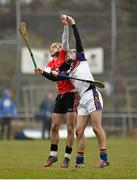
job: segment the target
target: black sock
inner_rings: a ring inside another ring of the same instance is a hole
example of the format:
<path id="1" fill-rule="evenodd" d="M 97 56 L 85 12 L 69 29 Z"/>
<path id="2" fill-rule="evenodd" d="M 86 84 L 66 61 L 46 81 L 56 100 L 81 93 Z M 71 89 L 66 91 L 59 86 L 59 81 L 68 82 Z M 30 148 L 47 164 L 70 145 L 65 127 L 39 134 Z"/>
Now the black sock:
<path id="1" fill-rule="evenodd" d="M 57 151 L 58 149 L 58 145 L 54 144 L 51 144 L 50 149 L 50 151 Z"/>
<path id="2" fill-rule="evenodd" d="M 72 148 L 67 146 L 66 145 L 65 153 L 70 154 L 71 154 L 72 150 Z"/>

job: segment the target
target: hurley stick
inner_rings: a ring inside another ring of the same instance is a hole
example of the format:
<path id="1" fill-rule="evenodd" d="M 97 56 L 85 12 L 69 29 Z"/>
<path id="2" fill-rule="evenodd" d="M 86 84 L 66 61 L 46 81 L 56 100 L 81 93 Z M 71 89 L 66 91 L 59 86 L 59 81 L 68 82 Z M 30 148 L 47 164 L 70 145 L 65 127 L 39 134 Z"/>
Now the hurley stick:
<path id="1" fill-rule="evenodd" d="M 37 68 L 37 65 L 32 52 L 28 41 L 28 36 L 27 32 L 26 23 L 25 22 L 21 22 L 19 27 L 19 31 L 22 36 L 27 47 L 31 56 L 33 63 L 35 68 Z"/>

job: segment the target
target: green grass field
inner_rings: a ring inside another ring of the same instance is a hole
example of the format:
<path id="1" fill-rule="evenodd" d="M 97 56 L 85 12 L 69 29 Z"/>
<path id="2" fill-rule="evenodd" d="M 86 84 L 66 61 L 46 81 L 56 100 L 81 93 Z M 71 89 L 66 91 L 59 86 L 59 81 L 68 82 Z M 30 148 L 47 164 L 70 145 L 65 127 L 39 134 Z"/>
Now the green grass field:
<path id="1" fill-rule="evenodd" d="M 95 168 L 95 166 L 98 156 L 98 148 L 96 139 L 87 139 L 86 143 L 87 143 L 86 151 L 85 156 L 85 161 L 86 167 L 82 169 L 77 169 L 73 167 L 75 159 L 76 153 L 76 142 L 74 143 L 74 147 L 72 156 L 71 165 L 68 169 L 61 169 L 59 166 L 63 159 L 64 154 L 65 142 L 64 140 L 60 140 L 59 147 L 59 152 L 58 156 L 59 160 L 53 166 L 49 168 L 43 168 L 43 164 L 49 155 L 49 151 L 50 141 L 46 140 L 44 141 L 40 140 L 12 141 L 14 140 L 8 141 L 0 141 L 0 179 L 5 179 L 7 178 L 14 179 L 47 179 L 93 179 L 99 178 L 101 179 L 105 178 L 112 179 L 116 178 L 121 179 L 121 178 L 126 179 L 137 179 L 137 138 L 126 138 L 112 137 L 108 139 L 109 159 L 110 163 L 110 167 L 106 168 L 99 169 Z"/>

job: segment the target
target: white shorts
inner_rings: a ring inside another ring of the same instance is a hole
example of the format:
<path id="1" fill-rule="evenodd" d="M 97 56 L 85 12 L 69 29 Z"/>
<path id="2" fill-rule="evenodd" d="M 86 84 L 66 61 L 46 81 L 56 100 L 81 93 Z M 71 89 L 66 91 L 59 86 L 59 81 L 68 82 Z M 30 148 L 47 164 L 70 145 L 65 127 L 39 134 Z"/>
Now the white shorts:
<path id="1" fill-rule="evenodd" d="M 97 90 L 93 92 L 93 90 L 88 90 L 90 91 L 85 92 L 82 96 L 79 103 L 78 107 L 77 111 L 78 109 L 78 115 L 88 115 L 93 112 L 97 110 L 102 110 L 103 108 L 103 100 L 101 95 L 99 91 Z"/>

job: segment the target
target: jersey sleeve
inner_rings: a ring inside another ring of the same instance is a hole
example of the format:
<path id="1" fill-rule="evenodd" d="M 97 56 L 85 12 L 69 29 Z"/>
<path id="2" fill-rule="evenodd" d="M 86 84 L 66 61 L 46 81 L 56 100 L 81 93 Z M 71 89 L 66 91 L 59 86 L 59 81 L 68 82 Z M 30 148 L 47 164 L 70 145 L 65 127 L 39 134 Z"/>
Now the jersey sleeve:
<path id="1" fill-rule="evenodd" d="M 68 25 L 64 25 L 64 28 L 62 36 L 62 48 L 64 51 L 68 51 L 69 49 L 69 41 L 68 43 L 69 35 L 69 29 Z"/>
<path id="2" fill-rule="evenodd" d="M 44 71 L 42 74 L 43 76 L 52 81 L 60 81 L 69 80 L 70 78 L 70 77 L 65 75 L 59 74 L 56 78 L 52 73 L 48 73 Z"/>
<path id="3" fill-rule="evenodd" d="M 79 32 L 75 23 L 74 25 L 73 23 L 72 27 L 74 35 L 76 42 L 76 46 L 77 60 L 80 61 L 86 61 L 86 60 L 83 47 L 82 44 Z"/>
<path id="4" fill-rule="evenodd" d="M 73 32 L 76 42 L 76 48 L 77 52 L 84 52 L 84 51 L 81 40 L 79 32 L 77 28 L 76 24 L 73 24 L 72 26 Z"/>

